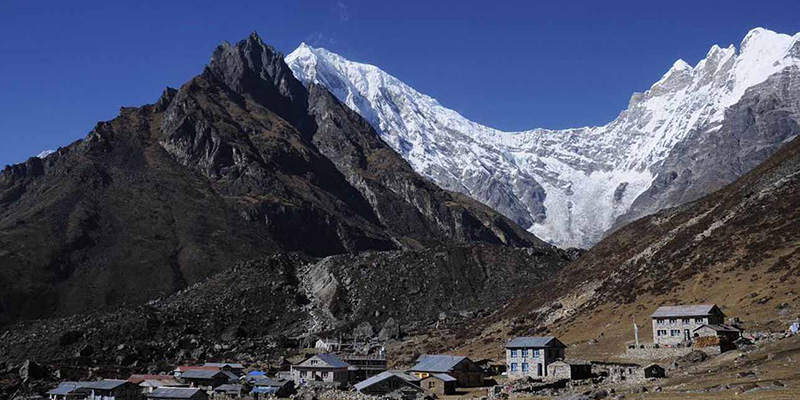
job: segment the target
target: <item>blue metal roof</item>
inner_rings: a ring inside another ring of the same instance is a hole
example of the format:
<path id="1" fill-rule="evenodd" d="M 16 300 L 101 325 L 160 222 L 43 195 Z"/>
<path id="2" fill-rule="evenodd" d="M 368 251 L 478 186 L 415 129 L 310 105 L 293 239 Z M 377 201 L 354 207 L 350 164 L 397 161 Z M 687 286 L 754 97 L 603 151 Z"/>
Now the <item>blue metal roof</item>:
<path id="1" fill-rule="evenodd" d="M 506 348 L 562 348 L 566 346 L 557 339 L 551 336 L 545 337 L 518 337 L 510 340 L 506 346 Z"/>
<path id="2" fill-rule="evenodd" d="M 412 371 L 427 372 L 449 372 L 458 364 L 467 359 L 466 357 L 462 356 L 438 355 L 422 355 L 418 360 L 417 364 L 411 369 Z"/>
<path id="3" fill-rule="evenodd" d="M 266 374 L 266 372 L 262 371 L 251 371 L 247 374 L 250 376 L 265 376 Z"/>

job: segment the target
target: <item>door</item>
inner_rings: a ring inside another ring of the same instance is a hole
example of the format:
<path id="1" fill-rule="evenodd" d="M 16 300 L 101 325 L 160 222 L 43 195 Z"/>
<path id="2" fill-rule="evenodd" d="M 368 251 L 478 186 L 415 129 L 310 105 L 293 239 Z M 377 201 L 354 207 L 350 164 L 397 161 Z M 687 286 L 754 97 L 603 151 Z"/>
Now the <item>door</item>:
<path id="1" fill-rule="evenodd" d="M 690 331 L 689 329 L 685 329 L 684 332 L 684 339 L 685 341 L 689 341 L 691 340 L 691 336 Z"/>
<path id="2" fill-rule="evenodd" d="M 541 377 L 542 375 L 543 377 L 543 365 L 541 363 L 537 363 L 537 376 Z"/>

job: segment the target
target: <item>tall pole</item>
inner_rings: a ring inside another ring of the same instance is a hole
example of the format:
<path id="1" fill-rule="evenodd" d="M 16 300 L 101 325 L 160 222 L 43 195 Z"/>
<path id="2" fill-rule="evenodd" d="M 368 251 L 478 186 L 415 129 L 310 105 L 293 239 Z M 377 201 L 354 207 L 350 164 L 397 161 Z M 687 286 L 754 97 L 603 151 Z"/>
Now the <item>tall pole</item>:
<path id="1" fill-rule="evenodd" d="M 635 322 L 635 320 L 634 319 L 633 324 L 635 336 L 635 344 L 638 349 L 639 346 L 639 340 L 638 331 L 638 327 Z"/>

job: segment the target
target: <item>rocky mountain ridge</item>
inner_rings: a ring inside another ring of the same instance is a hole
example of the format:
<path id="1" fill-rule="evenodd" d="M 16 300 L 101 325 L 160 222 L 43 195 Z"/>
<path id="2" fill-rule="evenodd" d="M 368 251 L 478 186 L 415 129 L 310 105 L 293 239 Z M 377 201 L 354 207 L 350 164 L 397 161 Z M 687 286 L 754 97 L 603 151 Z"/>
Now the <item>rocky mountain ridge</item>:
<path id="1" fill-rule="evenodd" d="M 234 45 L 225 42 L 217 48 L 204 71 L 176 90 L 167 88 L 155 104 L 138 107 L 123 107 L 116 119 L 99 123 L 85 138 L 42 158 L 35 157 L 1 171 L 0 182 L 0 287 L 0 325 L 27 318 L 38 318 L 91 311 L 98 308 L 130 305 L 169 295 L 243 261 L 279 252 L 298 251 L 315 257 L 372 250 L 422 249 L 436 246 L 475 243 L 530 247 L 556 255 L 557 251 L 490 208 L 463 195 L 444 191 L 419 175 L 375 134 L 370 125 L 319 86 L 304 87 L 293 75 L 280 54 L 254 34 Z"/>
<path id="2" fill-rule="evenodd" d="M 797 71 L 800 66 L 800 33 L 790 37 L 757 27 L 748 33 L 738 48 L 713 46 L 705 58 L 692 67 L 680 59 L 648 91 L 632 95 L 628 108 L 606 126 L 559 130 L 536 129 L 522 132 L 504 132 L 472 122 L 374 66 L 351 61 L 329 51 L 302 45 L 287 57 L 287 62 L 301 82 L 325 85 L 340 100 L 368 120 L 390 146 L 407 159 L 414 169 L 448 189 L 464 193 L 494 208 L 545 240 L 563 247 L 590 247 L 608 232 L 649 213 L 694 200 L 730 182 L 759 163 L 798 134 Z M 777 97 L 772 109 L 762 104 L 759 124 L 749 121 L 753 103 L 770 96 Z M 687 158 L 713 152 L 717 148 L 733 149 L 725 155 L 708 162 L 683 162 Z M 780 130 L 765 129 L 780 124 Z"/>

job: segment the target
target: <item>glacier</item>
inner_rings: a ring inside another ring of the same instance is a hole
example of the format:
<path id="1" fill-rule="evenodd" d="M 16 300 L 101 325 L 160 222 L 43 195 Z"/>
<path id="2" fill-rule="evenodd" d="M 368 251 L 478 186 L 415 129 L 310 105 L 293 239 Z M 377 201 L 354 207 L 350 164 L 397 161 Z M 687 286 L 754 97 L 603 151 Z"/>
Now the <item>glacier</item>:
<path id="1" fill-rule="evenodd" d="M 792 36 L 757 27 L 747 34 L 738 48 L 713 46 L 704 59 L 692 66 L 680 59 L 645 92 L 633 94 L 626 109 L 605 126 L 555 130 L 539 128 L 520 132 L 505 132 L 473 122 L 373 65 L 352 61 L 325 49 L 302 44 L 284 59 L 296 77 L 306 85 L 322 84 L 340 100 L 368 120 L 385 142 L 405 158 L 414 169 L 444 188 L 466 194 L 496 209 L 544 240 L 561 247 L 589 247 L 604 237 L 620 218 L 630 212 L 633 202 L 652 186 L 662 164 L 676 146 L 693 133 L 713 132 L 721 127 L 727 108 L 739 101 L 748 89 L 787 69 L 800 67 L 800 33 Z"/>

